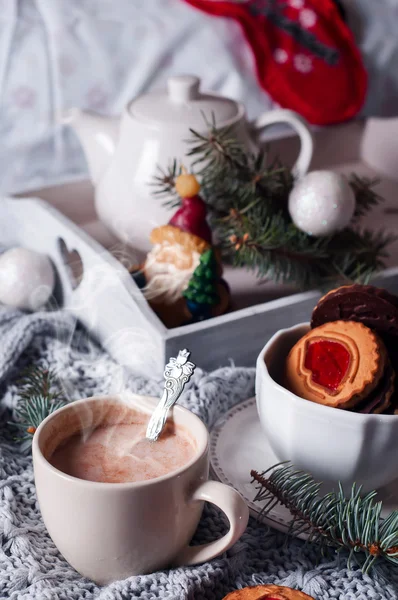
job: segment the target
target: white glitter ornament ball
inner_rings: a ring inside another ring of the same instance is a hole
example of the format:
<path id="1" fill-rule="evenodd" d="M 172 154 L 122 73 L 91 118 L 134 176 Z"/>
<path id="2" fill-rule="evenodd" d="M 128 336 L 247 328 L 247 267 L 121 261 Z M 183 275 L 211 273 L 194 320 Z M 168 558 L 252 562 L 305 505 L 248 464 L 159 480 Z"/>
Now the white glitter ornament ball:
<path id="1" fill-rule="evenodd" d="M 313 171 L 304 176 L 294 187 L 290 194 L 288 206 L 290 215 L 296 227 L 310 235 L 317 237 L 330 235 L 343 229 L 351 222 L 355 209 L 355 195 L 346 178 L 342 175 L 329 171 Z"/>
<path id="2" fill-rule="evenodd" d="M 0 303 L 24 310 L 36 310 L 43 306 L 49 299 L 53 291 L 55 283 L 55 274 L 51 261 L 46 255 L 24 248 L 17 247 L 9 250 L 0 255 Z"/>

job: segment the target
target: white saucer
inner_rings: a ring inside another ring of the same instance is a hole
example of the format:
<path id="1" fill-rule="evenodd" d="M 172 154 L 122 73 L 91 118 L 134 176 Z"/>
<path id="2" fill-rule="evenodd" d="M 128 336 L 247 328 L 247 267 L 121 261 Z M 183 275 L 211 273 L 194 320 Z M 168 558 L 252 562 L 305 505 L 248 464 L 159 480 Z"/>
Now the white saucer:
<path id="1" fill-rule="evenodd" d="M 210 434 L 210 461 L 213 475 L 222 482 L 232 486 L 242 495 L 249 507 L 252 516 L 259 518 L 261 510 L 265 503 L 253 501 L 256 494 L 256 487 L 251 482 L 250 470 L 261 472 L 280 462 L 273 452 L 261 427 L 257 412 L 255 398 L 251 398 L 235 406 L 216 422 Z M 291 519 L 289 511 L 284 507 L 278 504 L 265 516 L 261 515 L 262 521 L 279 530 L 287 532 Z M 383 501 L 383 507 L 382 516 L 386 516 L 394 510 L 398 510 L 398 479 L 379 491 L 377 499 Z"/>

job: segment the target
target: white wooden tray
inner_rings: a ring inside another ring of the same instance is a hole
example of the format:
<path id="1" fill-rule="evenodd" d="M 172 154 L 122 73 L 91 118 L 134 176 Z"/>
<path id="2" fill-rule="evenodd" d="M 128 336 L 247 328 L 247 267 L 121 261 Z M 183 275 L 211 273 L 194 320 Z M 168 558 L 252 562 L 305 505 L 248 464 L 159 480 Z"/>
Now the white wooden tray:
<path id="1" fill-rule="evenodd" d="M 307 319 L 319 295 L 316 291 L 297 295 L 292 288 L 270 283 L 259 285 L 254 276 L 243 270 L 226 269 L 225 278 L 230 284 L 235 305 L 233 312 L 204 322 L 168 330 L 153 312 L 123 265 L 111 253 L 120 256 L 121 246 L 96 219 L 91 185 L 87 182 L 77 182 L 63 186 L 35 191 L 34 195 L 45 199 L 51 205 L 35 200 L 4 200 L 0 205 L 0 243 L 8 245 L 24 245 L 50 254 L 59 271 L 63 306 L 73 311 L 117 360 L 142 374 L 160 377 L 166 360 L 184 346 L 189 348 L 197 365 L 207 370 L 216 368 L 234 361 L 236 365 L 253 366 L 258 352 L 273 333 L 279 329 Z M 316 134 L 317 149 L 312 168 L 330 168 L 349 173 L 353 171 L 372 177 L 378 175 L 361 161 L 361 141 L 365 125 L 359 121 L 343 127 L 320 130 Z M 378 190 L 388 200 L 373 212 L 368 226 L 398 231 L 398 182 L 384 179 Z M 288 164 L 294 160 L 296 139 L 290 138 L 272 142 L 272 152 L 280 156 Z M 398 292 L 398 268 L 392 268 L 383 274 L 379 283 L 392 291 Z M 392 247 L 389 265 L 398 264 L 398 243 Z M 79 285 L 73 282 L 73 271 L 79 270 L 81 260 L 83 275 Z"/>

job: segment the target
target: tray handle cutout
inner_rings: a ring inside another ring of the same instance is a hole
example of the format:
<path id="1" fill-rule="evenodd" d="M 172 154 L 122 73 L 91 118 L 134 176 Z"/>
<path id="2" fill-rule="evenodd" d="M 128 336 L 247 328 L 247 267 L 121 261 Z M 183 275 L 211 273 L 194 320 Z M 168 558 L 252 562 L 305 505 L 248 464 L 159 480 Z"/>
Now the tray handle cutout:
<path id="1" fill-rule="evenodd" d="M 57 244 L 61 259 L 64 266 L 67 278 L 73 291 L 77 289 L 83 279 L 84 271 L 83 262 L 79 253 L 75 248 L 69 249 L 65 241 L 62 237 L 58 237 Z"/>

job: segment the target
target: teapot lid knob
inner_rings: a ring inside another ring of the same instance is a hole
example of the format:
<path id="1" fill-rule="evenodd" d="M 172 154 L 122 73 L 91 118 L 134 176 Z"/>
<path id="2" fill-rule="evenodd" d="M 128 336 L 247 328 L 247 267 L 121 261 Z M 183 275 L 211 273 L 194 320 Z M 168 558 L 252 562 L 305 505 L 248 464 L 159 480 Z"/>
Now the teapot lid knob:
<path id="1" fill-rule="evenodd" d="M 168 92 L 170 99 L 175 102 L 183 102 L 195 99 L 198 97 L 200 80 L 198 77 L 189 75 L 183 75 L 181 76 L 174 76 L 169 78 L 167 82 Z"/>

